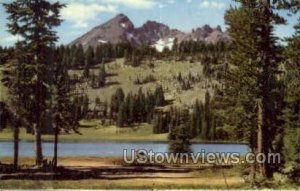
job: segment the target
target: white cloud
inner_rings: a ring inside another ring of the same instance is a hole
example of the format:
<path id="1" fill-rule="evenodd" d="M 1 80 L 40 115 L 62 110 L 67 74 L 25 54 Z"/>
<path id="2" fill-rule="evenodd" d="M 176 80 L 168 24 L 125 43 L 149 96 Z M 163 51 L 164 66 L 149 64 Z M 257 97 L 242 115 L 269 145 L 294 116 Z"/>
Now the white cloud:
<path id="1" fill-rule="evenodd" d="M 186 0 L 187 3 L 191 3 L 193 1 L 191 0 Z"/>
<path id="2" fill-rule="evenodd" d="M 112 5 L 101 5 L 93 3 L 94 4 L 74 3 L 69 3 L 62 11 L 62 18 L 73 23 L 74 23 L 73 27 L 80 28 L 84 28 L 88 27 L 88 22 L 92 19 L 93 19 L 101 12 L 115 12 L 117 11 L 117 7 Z"/>
<path id="3" fill-rule="evenodd" d="M 201 8 L 216 9 L 222 9 L 226 7 L 227 6 L 223 3 L 215 1 L 213 1 L 205 0 L 201 2 L 200 6 Z"/>
<path id="4" fill-rule="evenodd" d="M 118 4 L 129 7 L 137 9 L 149 9 L 154 7 L 157 3 L 156 1 L 152 0 L 101 0 L 101 2 L 113 4 Z"/>
<path id="5" fill-rule="evenodd" d="M 13 35 L 10 36 L 1 38 L 0 41 L 0 42 L 7 43 L 14 43 L 18 41 L 18 40 L 22 40 L 22 37 L 21 37 L 17 35 L 13 36 Z"/>

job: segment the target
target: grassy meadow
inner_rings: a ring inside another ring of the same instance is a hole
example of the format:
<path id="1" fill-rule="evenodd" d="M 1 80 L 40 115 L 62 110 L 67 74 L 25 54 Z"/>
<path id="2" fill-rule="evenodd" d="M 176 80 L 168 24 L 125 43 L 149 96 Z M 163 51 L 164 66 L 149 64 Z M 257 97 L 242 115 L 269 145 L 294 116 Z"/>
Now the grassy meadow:
<path id="1" fill-rule="evenodd" d="M 59 140 L 63 142 L 94 142 L 106 140 L 127 141 L 167 141 L 167 134 L 153 134 L 152 130 L 152 126 L 148 124 L 142 124 L 133 128 L 132 127 L 126 128 L 121 129 L 115 126 L 104 126 L 97 124 L 97 120 L 93 120 L 94 126 L 87 127 L 83 128 L 79 128 L 79 133 L 73 133 L 68 134 L 64 133 L 59 136 Z M 8 141 L 13 140 L 13 134 L 11 129 L 8 128 L 3 130 L 0 134 L 0 141 Z M 23 141 L 33 141 L 35 137 L 31 134 L 27 134 L 25 129 L 20 129 L 20 139 Z M 43 140 L 48 141 L 53 140 L 53 135 L 43 135 Z M 91 124 L 92 122 L 88 123 Z"/>
<path id="2" fill-rule="evenodd" d="M 187 77 L 190 72 L 192 76 L 202 76 L 203 65 L 199 62 L 190 63 L 189 61 L 172 61 L 156 60 L 154 63 L 154 68 L 151 68 L 145 64 L 138 67 L 135 67 L 124 65 L 124 58 L 118 59 L 109 63 L 105 64 L 108 75 L 106 85 L 104 88 L 93 89 L 87 83 L 83 83 L 82 87 L 89 98 L 91 103 L 91 108 L 93 105 L 96 97 L 99 97 L 101 101 L 105 101 L 110 102 L 111 95 L 115 93 L 116 89 L 120 87 L 123 89 L 125 94 L 132 92 L 136 94 L 141 87 L 145 91 L 154 91 L 155 87 L 161 84 L 164 89 L 166 99 L 173 100 L 173 104 L 179 106 L 184 104 L 189 105 L 194 103 L 196 99 L 203 100 L 207 89 L 205 87 L 205 78 L 200 82 L 195 84 L 193 88 L 186 91 L 182 91 L 176 78 L 180 72 L 183 78 Z M 154 76 L 157 81 L 139 85 L 134 83 L 137 78 L 141 80 L 150 75 Z M 84 70 L 70 70 L 69 73 L 72 77 L 73 74 L 81 75 Z M 99 64 L 96 68 L 90 69 L 90 73 L 98 74 L 99 70 Z M 212 91 L 209 87 L 208 91 Z"/>

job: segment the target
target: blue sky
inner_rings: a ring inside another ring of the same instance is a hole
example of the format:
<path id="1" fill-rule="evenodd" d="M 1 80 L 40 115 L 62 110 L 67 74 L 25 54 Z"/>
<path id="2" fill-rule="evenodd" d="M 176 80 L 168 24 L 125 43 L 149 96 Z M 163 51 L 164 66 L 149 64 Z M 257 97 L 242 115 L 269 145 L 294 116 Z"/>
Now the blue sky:
<path id="1" fill-rule="evenodd" d="M 223 29 L 227 29 L 224 23 L 224 13 L 232 4 L 233 6 L 232 0 L 61 0 L 59 1 L 68 5 L 60 12 L 64 21 L 61 26 L 55 29 L 58 33 L 59 39 L 59 44 L 67 44 L 92 28 L 106 21 L 119 13 L 123 13 L 129 17 L 136 27 L 140 26 L 148 20 L 153 20 L 167 24 L 172 28 L 176 28 L 180 30 L 188 32 L 197 27 L 208 24 L 214 27 L 220 25 Z M 8 46 L 13 44 L 18 38 L 18 37 L 10 35 L 6 30 L 7 16 L 3 7 L 0 5 L 0 46 Z M 288 17 L 288 26 L 281 26 L 276 29 L 276 34 L 280 37 L 284 37 L 291 36 L 294 32 L 293 26 L 296 22 L 297 16 Z M 9 0 L 0 0 L 1 3 L 6 2 L 12 2 Z"/>

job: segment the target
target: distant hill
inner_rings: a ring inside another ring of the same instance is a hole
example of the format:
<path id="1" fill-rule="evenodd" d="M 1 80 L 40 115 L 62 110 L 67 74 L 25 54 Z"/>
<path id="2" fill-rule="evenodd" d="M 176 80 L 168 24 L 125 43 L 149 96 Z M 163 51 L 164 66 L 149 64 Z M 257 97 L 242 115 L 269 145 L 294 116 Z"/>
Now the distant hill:
<path id="1" fill-rule="evenodd" d="M 135 46 L 139 46 L 145 44 L 150 44 L 154 46 L 157 50 L 161 51 L 165 47 L 171 48 L 175 39 L 177 39 L 178 42 L 191 40 L 198 41 L 203 41 L 209 43 L 216 43 L 222 41 L 226 42 L 231 40 L 226 32 L 223 32 L 220 26 L 213 28 L 208 25 L 194 29 L 189 33 L 182 32 L 176 29 L 172 29 L 168 26 L 164 24 L 154 21 L 148 21 L 140 27 L 136 28 L 129 18 L 123 14 L 119 14 L 105 23 L 95 27 L 93 29 L 72 42 L 69 44 L 82 44 L 86 48 L 89 46 L 95 47 L 101 44 L 110 42 L 110 43 L 114 44 L 122 42 L 127 42 Z"/>

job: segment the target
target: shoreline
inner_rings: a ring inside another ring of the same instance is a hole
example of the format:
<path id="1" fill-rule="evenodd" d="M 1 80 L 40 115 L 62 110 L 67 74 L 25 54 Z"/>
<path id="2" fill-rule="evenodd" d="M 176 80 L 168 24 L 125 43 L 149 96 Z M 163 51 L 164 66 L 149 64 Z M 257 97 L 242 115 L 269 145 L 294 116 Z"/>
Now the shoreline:
<path id="1" fill-rule="evenodd" d="M 107 142 L 122 143 L 151 143 L 156 144 L 163 143 L 167 143 L 170 141 L 166 140 L 151 140 L 143 139 L 145 140 L 139 139 L 135 139 L 131 140 L 127 139 L 105 139 L 91 140 L 85 139 L 87 140 L 79 139 L 81 140 L 71 139 L 61 139 L 63 140 L 59 140 L 58 144 L 63 143 L 103 143 Z M 224 144 L 241 145 L 249 145 L 245 142 L 229 141 L 205 141 L 197 140 L 193 140 L 192 139 L 191 144 L 209 144 L 213 145 L 216 144 L 220 145 Z M 34 139 L 23 139 L 25 140 L 20 139 L 19 143 L 26 142 L 33 143 L 34 141 Z M 9 142 L 13 142 L 13 140 L 11 139 L 0 138 L 0 143 Z M 41 140 L 45 143 L 52 143 L 55 141 L 51 139 L 43 139 Z"/>

